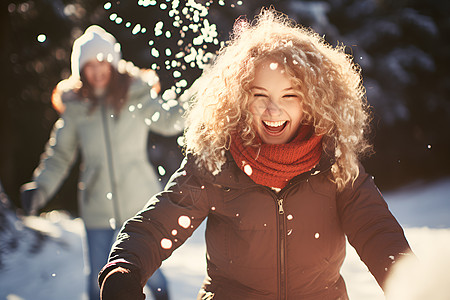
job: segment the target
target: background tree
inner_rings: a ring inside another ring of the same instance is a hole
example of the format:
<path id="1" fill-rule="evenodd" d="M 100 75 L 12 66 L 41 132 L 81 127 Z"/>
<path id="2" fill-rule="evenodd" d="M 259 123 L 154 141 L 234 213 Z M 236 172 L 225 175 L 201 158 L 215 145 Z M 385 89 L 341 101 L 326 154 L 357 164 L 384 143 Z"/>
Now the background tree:
<path id="1" fill-rule="evenodd" d="M 450 89 L 448 68 L 450 64 L 449 50 L 450 24 L 449 20 L 450 2 L 437 0 L 425 1 L 409 0 L 397 1 L 378 1 L 372 0 L 348 1 L 330 1 L 329 20 L 338 28 L 339 36 L 335 37 L 349 46 L 356 62 L 362 66 L 368 100 L 374 109 L 373 132 L 372 137 L 376 153 L 372 159 L 366 161 L 366 165 L 376 177 L 379 184 L 385 188 L 391 188 L 419 179 L 433 179 L 449 173 L 450 161 L 446 156 L 450 149 L 450 132 L 445 128 L 450 128 Z"/>

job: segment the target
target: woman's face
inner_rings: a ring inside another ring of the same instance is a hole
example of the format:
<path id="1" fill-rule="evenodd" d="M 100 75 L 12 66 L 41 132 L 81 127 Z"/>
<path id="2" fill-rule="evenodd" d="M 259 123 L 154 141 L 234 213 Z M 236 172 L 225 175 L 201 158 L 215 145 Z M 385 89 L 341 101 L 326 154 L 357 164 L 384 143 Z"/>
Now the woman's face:
<path id="1" fill-rule="evenodd" d="M 259 64 L 255 70 L 255 77 L 250 86 L 251 90 L 251 94 L 249 110 L 253 115 L 253 126 L 263 142 L 269 144 L 282 144 L 291 141 L 296 135 L 301 124 L 303 116 L 303 108 L 301 96 L 293 87 L 290 79 L 285 73 L 283 68 L 276 63 L 268 60 Z"/>
<path id="2" fill-rule="evenodd" d="M 108 85 L 111 78 L 111 66 L 109 62 L 105 61 L 99 61 L 95 59 L 86 63 L 83 68 L 84 75 L 89 84 L 95 89 L 105 89 Z"/>

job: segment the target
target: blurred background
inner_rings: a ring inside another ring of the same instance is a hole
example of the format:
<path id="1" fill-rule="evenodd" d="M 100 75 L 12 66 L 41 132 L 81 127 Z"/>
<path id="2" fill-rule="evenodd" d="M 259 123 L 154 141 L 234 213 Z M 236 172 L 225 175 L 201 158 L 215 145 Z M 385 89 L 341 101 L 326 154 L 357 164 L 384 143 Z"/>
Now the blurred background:
<path id="1" fill-rule="evenodd" d="M 72 42 L 91 24 L 99 24 L 114 35 L 122 46 L 123 58 L 142 68 L 153 68 L 158 72 L 164 91 L 183 79 L 190 84 L 202 72 L 198 64 L 187 64 L 176 73 L 171 64 L 172 60 L 183 61 L 175 55 L 183 50 L 186 54 L 195 45 L 193 31 L 184 31 L 175 25 L 171 7 L 198 3 L 207 8 L 207 13 L 194 22 L 195 16 L 187 7 L 182 15 L 186 22 L 203 24 L 217 34 L 217 41 L 226 41 L 235 19 L 242 16 L 252 19 L 262 6 L 272 5 L 298 22 L 319 32 L 332 45 L 345 44 L 347 51 L 362 68 L 368 102 L 372 107 L 372 130 L 370 137 L 376 153 L 362 161 L 383 192 L 414 182 L 434 180 L 450 174 L 450 45 L 450 0 L 399 0 L 249 1 L 200 0 L 192 1 L 139 0 L 132 1 L 84 0 L 44 0 L 2 1 L 0 21 L 0 88 L 0 179 L 5 191 L 16 206 L 20 207 L 19 186 L 29 181 L 43 151 L 52 127 L 58 116 L 50 101 L 52 91 L 56 84 L 70 75 L 70 58 Z M 171 138 L 149 135 L 149 159 L 159 167 L 162 185 L 178 166 L 182 156 L 176 137 Z M 77 217 L 76 191 L 77 165 L 61 189 L 44 210 L 63 209 Z M 212 54 L 219 49 L 221 43 L 203 42 L 196 48 Z M 182 92 L 185 85 L 176 91 Z"/>

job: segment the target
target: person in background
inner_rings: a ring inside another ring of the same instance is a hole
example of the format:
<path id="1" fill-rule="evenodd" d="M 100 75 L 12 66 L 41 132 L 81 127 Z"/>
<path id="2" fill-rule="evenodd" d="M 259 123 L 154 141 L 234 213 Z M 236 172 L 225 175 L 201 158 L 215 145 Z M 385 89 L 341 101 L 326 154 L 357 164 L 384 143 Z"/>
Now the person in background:
<path id="1" fill-rule="evenodd" d="M 358 159 L 371 148 L 365 136 L 368 125 L 368 109 L 359 69 L 341 47 L 334 47 L 326 43 L 318 34 L 297 25 L 286 16 L 272 9 L 263 9 L 253 22 L 239 20 L 236 24 L 230 41 L 200 78 L 193 102 L 187 113 L 187 128 L 185 132 L 186 156 L 180 168 L 172 177 L 163 192 L 156 194 L 143 210 L 125 223 L 110 253 L 109 261 L 98 276 L 103 300 L 144 299 L 142 285 L 171 253 L 182 244 L 206 218 L 207 276 L 197 298 L 218 300 L 233 299 L 259 300 L 288 299 L 348 299 L 345 283 L 339 272 L 345 257 L 346 237 L 382 288 L 394 263 L 405 256 L 414 256 L 399 224 L 389 210 L 372 177 L 366 172 Z"/>
<path id="2" fill-rule="evenodd" d="M 118 230 L 124 221 L 132 216 L 161 188 L 156 172 L 148 160 L 146 147 L 149 130 L 164 136 L 169 136 L 181 133 L 185 126 L 181 116 L 184 111 L 180 103 L 172 99 L 164 102 L 158 94 L 160 86 L 157 74 L 151 70 L 143 70 L 136 67 L 131 63 L 121 60 L 120 46 L 113 36 L 97 25 L 93 25 L 86 29 L 83 35 L 74 41 L 71 59 L 72 74 L 69 78 L 60 82 L 56 87 L 52 96 L 52 102 L 61 115 L 56 122 L 38 167 L 34 170 L 32 182 L 22 185 L 21 199 L 24 211 L 29 214 L 35 213 L 49 201 L 59 188 L 67 176 L 79 153 L 81 154 L 80 176 L 78 186 L 79 211 L 86 229 L 90 271 L 88 286 L 90 300 L 99 299 L 99 288 L 97 282 L 98 273 L 107 260 L 108 254 Z M 166 280 L 161 271 L 157 270 L 147 283 L 156 299 L 168 299 L 168 289 Z"/>

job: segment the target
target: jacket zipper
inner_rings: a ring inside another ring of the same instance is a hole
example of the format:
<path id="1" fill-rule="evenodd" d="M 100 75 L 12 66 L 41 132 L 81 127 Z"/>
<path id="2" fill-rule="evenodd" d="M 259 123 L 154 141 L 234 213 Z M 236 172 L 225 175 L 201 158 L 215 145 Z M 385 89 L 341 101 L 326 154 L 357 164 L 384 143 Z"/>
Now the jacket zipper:
<path id="1" fill-rule="evenodd" d="M 279 197 L 281 198 L 277 198 L 278 211 L 278 215 L 277 217 L 278 221 L 279 233 L 279 257 L 280 267 L 279 288 L 280 286 L 279 293 L 279 299 L 281 300 L 286 299 L 287 282 L 286 265 L 286 259 L 285 255 L 286 247 L 285 222 L 284 217 L 283 198 Z"/>
<path id="2" fill-rule="evenodd" d="M 107 109 L 102 102 L 101 106 L 104 135 L 105 142 L 106 148 L 106 153 L 108 165 L 107 165 L 109 173 L 109 177 L 111 186 L 113 208 L 115 221 L 113 230 L 120 228 L 122 221 L 120 216 L 120 212 L 118 200 L 118 196 L 116 183 L 116 179 L 114 170 L 113 157 L 112 151 L 111 138 L 108 124 Z"/>
<path id="3" fill-rule="evenodd" d="M 330 169 L 331 165 L 329 167 L 313 174 L 309 173 L 306 178 L 297 178 L 297 180 L 291 180 L 287 186 L 281 190 L 279 194 L 275 194 L 273 190 L 267 187 L 266 188 L 275 196 L 274 198 L 276 202 L 278 211 L 277 218 L 278 224 L 279 246 L 279 260 L 280 266 L 278 283 L 279 287 L 278 294 L 278 300 L 287 300 L 287 282 L 286 259 L 286 230 L 284 214 L 284 195 L 286 195 L 290 187 L 304 181 L 307 181 L 310 176 L 314 176 Z"/>

